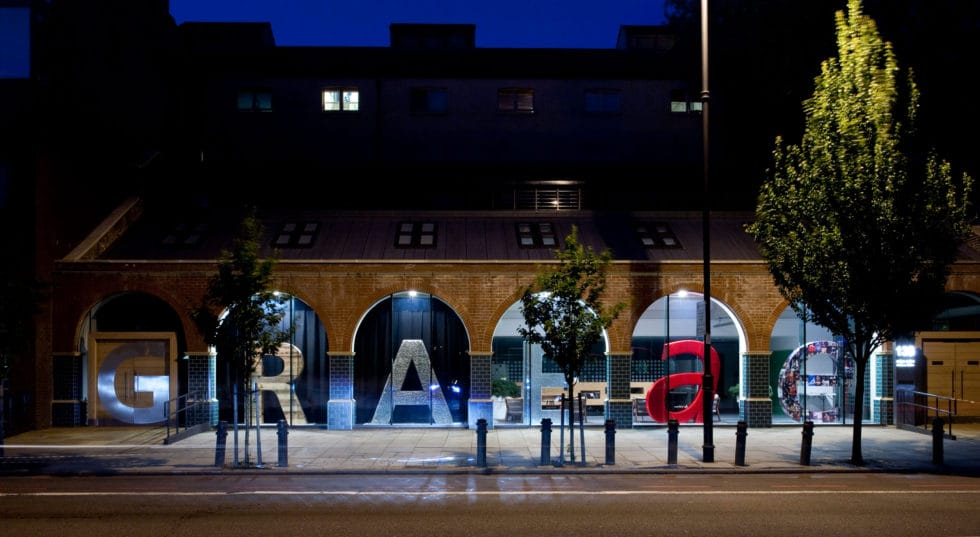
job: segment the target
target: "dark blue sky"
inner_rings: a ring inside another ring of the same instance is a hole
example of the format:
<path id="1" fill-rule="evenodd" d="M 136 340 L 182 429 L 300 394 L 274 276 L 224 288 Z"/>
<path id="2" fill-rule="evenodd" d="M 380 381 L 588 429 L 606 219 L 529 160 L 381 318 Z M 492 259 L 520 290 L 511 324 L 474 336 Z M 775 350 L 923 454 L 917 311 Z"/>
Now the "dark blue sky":
<path id="1" fill-rule="evenodd" d="M 171 13 L 178 24 L 185 22 L 270 22 L 278 46 L 388 46 L 390 23 L 455 23 L 476 25 L 476 46 L 481 47 L 555 48 L 614 48 L 620 25 L 660 24 L 663 20 L 663 0 L 352 0 L 170 0 Z"/>

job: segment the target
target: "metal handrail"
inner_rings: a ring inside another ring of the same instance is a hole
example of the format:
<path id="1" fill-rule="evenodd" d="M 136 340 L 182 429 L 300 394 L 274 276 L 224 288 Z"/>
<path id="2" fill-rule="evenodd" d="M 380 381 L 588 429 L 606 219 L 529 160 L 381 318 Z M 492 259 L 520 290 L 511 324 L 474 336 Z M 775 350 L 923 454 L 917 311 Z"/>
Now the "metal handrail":
<path id="1" fill-rule="evenodd" d="M 202 393 L 197 391 L 184 394 L 165 402 L 164 410 L 167 426 L 166 439 L 171 437 L 171 428 L 174 429 L 173 435 L 178 435 L 181 431 L 181 421 L 183 421 L 183 429 L 186 430 L 197 423 L 190 423 L 190 411 L 203 403 Z"/>
<path id="2" fill-rule="evenodd" d="M 954 419 L 957 415 L 957 399 L 930 393 L 898 388 L 896 392 L 896 423 L 907 428 L 917 428 L 921 425 L 926 430 L 930 430 L 933 419 L 938 418 L 943 418 L 947 429 L 947 433 L 951 438 L 955 439 L 952 428 Z"/>

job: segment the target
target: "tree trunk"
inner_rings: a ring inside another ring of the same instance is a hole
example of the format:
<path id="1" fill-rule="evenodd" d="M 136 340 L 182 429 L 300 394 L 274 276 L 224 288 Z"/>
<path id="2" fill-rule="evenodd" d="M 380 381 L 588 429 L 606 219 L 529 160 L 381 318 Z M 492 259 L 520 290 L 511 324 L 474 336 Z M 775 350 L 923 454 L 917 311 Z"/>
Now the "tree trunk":
<path id="1" fill-rule="evenodd" d="M 571 462 L 575 462 L 575 445 L 574 440 L 575 434 L 575 423 L 574 418 L 575 414 L 574 377 L 566 377 L 566 383 L 568 386 L 569 399 L 568 397 L 569 433 L 569 449 Z"/>
<path id="2" fill-rule="evenodd" d="M 856 383 L 855 392 L 855 397 L 853 419 L 853 434 L 852 443 L 851 464 L 862 466 L 864 463 L 862 452 L 862 433 L 863 411 L 863 404 L 865 393 L 865 387 L 864 380 L 869 356 L 864 355 L 855 358 L 856 366 L 855 376 L 852 380 Z"/>

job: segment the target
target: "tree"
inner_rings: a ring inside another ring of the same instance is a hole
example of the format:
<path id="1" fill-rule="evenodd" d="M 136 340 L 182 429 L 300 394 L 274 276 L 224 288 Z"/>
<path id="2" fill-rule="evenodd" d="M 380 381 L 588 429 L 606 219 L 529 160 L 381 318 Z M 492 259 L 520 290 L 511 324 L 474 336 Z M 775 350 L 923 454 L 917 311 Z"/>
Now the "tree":
<path id="1" fill-rule="evenodd" d="M 240 394 L 246 394 L 261 355 L 275 354 L 281 344 L 290 338 L 290 329 L 284 330 L 279 327 L 285 311 L 286 298 L 268 290 L 276 259 L 259 259 L 259 240 L 262 234 L 260 222 L 256 218 L 254 208 L 248 208 L 240 226 L 239 234 L 234 238 L 232 250 L 223 250 L 219 259 L 218 272 L 210 280 L 207 294 L 201 305 L 192 312 L 192 317 L 208 343 L 215 347 L 218 360 L 224 363 L 231 378 L 230 383 L 238 386 Z"/>
<path id="2" fill-rule="evenodd" d="M 605 310 L 600 301 L 606 285 L 606 271 L 611 260 L 611 253 L 607 250 L 597 254 L 591 248 L 578 242 L 577 227 L 573 226 L 563 248 L 555 252 L 559 265 L 555 270 L 538 273 L 534 282 L 523 288 L 521 297 L 522 313 L 526 326 L 518 328 L 518 332 L 531 344 L 540 344 L 544 354 L 554 360 L 561 370 L 568 388 L 571 403 L 568 409 L 569 423 L 573 425 L 574 384 L 588 362 L 594 358 L 589 351 L 600 340 L 604 331 L 627 305 L 621 302 Z M 569 442 L 574 454 L 574 435 Z"/>
<path id="3" fill-rule="evenodd" d="M 794 310 L 844 338 L 844 357 L 856 363 L 855 402 L 851 464 L 862 464 L 861 431 L 867 365 L 873 351 L 883 343 L 924 328 L 938 311 L 950 267 L 969 228 L 968 209 L 972 178 L 965 173 L 955 182 L 951 166 L 923 143 L 915 127 L 918 105 L 918 90 L 910 70 L 905 78 L 904 92 L 895 81 L 900 73 L 891 45 L 880 38 L 874 21 L 863 14 L 860 0 L 848 0 L 847 11 L 835 13 L 838 56 L 823 61 L 813 95 L 803 103 L 806 124 L 799 144 L 789 144 L 777 136 L 771 165 L 758 197 L 755 221 L 746 227 L 757 243 L 780 292 Z"/>

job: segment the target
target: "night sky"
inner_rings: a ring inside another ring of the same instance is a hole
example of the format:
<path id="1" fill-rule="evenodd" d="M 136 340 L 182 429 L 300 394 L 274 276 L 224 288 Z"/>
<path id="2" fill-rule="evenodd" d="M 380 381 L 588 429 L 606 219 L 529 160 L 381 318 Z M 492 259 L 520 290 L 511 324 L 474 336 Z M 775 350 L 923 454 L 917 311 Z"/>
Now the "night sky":
<path id="1" fill-rule="evenodd" d="M 663 23 L 663 5 L 661 0 L 443 0 L 277 0 L 170 0 L 171 12 L 176 22 L 270 22 L 278 46 L 389 46 L 389 25 L 393 23 L 447 23 L 476 25 L 476 47 L 556 48 L 614 48 L 620 25 L 647 25 Z"/>

